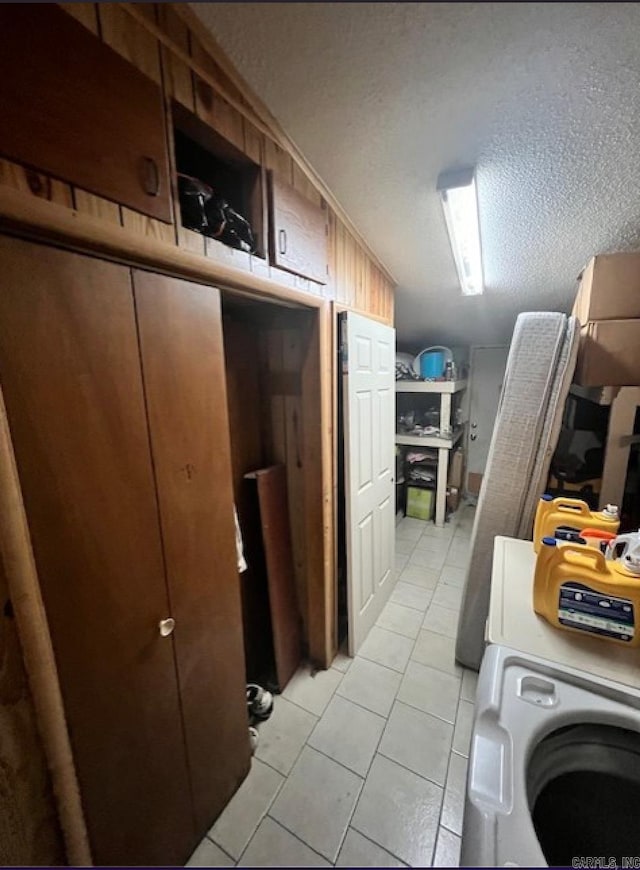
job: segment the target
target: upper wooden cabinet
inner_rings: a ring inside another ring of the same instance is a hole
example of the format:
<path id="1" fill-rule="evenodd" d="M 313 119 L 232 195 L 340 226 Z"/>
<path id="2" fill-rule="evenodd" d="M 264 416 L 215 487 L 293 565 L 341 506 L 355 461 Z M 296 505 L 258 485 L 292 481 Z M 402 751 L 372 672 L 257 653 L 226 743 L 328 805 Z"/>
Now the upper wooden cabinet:
<path id="1" fill-rule="evenodd" d="M 32 167 L 161 220 L 171 221 L 172 217 L 163 99 L 160 87 L 135 68 L 65 12 L 53 4 L 17 4 L 0 4 L 0 155 Z"/>
<path id="2" fill-rule="evenodd" d="M 327 221 L 326 210 L 313 203 L 293 188 L 270 173 L 270 233 L 271 262 L 279 267 L 323 284 L 327 283 Z"/>

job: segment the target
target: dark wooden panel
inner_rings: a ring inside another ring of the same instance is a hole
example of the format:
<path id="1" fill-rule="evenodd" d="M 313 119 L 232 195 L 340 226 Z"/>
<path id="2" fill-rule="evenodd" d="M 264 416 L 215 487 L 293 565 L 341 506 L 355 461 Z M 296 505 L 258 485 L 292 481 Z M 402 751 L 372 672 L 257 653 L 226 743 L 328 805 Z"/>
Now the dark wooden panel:
<path id="1" fill-rule="evenodd" d="M 234 494 L 243 540 L 247 570 L 239 575 L 241 591 L 247 681 L 265 685 L 273 680 L 273 650 L 270 622 L 265 616 L 269 609 L 267 585 L 258 506 L 253 492 L 254 487 L 244 479 L 244 475 L 265 465 L 262 424 L 262 402 L 260 380 L 260 366 L 257 362 L 256 350 L 259 342 L 259 330 L 255 324 L 226 314 L 223 320 L 226 378 Z"/>
<path id="2" fill-rule="evenodd" d="M 54 4 L 0 4 L 0 102 L 2 118 L 0 129 L 0 154 L 48 173 L 161 220 L 171 221 L 169 174 L 161 88 L 107 46 L 81 24 Z M 157 171 L 157 196 L 146 191 L 155 189 Z"/>
<path id="3" fill-rule="evenodd" d="M 212 288 L 136 270 L 134 280 L 143 367 L 172 610 L 176 622 L 175 639 L 182 708 L 198 829 L 203 835 L 249 771 L 250 759 L 241 612 L 235 543 L 232 483 L 219 292 Z"/>
<path id="4" fill-rule="evenodd" d="M 289 524 L 286 469 L 280 465 L 256 471 L 248 477 L 256 480 L 267 569 L 270 607 L 277 677 L 280 690 L 284 688 L 296 669 L 301 659 L 301 643 L 300 620 L 296 598 L 296 590 Z"/>
<path id="5" fill-rule="evenodd" d="M 267 390 L 272 394 L 282 396 L 300 396 L 302 391 L 301 382 L 301 376 L 299 371 L 288 372 L 270 372 L 267 379 Z"/>
<path id="6" fill-rule="evenodd" d="M 271 171 L 270 179 L 271 237 L 271 257 L 274 264 L 284 269 L 325 284 L 328 279 L 327 266 L 327 228 L 326 211 L 305 197 L 290 185 L 283 182 Z"/>
<path id="7" fill-rule="evenodd" d="M 0 371 L 39 576 L 54 647 L 94 858 L 97 864 L 179 864 L 187 858 L 195 837 L 179 709 L 172 640 L 159 636 L 158 622 L 169 615 L 150 453 L 129 269 L 97 260 L 4 237 L 0 239 Z"/>

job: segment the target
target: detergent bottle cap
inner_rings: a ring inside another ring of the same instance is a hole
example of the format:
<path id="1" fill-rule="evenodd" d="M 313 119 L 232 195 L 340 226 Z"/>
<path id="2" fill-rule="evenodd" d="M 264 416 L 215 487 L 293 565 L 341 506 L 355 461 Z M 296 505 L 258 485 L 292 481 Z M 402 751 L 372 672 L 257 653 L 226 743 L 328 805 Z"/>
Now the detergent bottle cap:
<path id="1" fill-rule="evenodd" d="M 541 496 L 541 500 L 546 501 L 553 501 L 553 497 L 550 493 L 546 493 Z"/>
<path id="2" fill-rule="evenodd" d="M 624 545 L 620 556 L 617 560 L 620 565 L 629 573 L 640 576 L 640 531 L 619 536 L 609 543 L 607 551 L 607 558 L 615 557 L 617 546 Z"/>
<path id="3" fill-rule="evenodd" d="M 544 536 L 546 537 L 543 537 L 542 542 L 544 545 L 553 547 L 557 546 L 557 541 L 555 537 L 548 536 Z"/>
<path id="4" fill-rule="evenodd" d="M 619 515 L 619 510 L 617 505 L 611 504 L 607 504 L 603 510 L 602 514 L 609 518 L 618 519 Z"/>

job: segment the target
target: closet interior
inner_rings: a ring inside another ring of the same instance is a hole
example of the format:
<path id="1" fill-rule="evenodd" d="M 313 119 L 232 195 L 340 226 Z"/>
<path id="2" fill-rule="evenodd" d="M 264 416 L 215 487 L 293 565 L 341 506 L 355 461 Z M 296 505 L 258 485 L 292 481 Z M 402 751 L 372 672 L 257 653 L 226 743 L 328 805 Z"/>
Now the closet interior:
<path id="1" fill-rule="evenodd" d="M 313 351 L 317 341 L 317 311 L 258 301 L 236 294 L 222 292 L 222 315 L 231 452 L 232 480 L 246 569 L 239 571 L 243 619 L 247 682 L 256 682 L 269 689 L 281 691 L 307 649 L 309 579 L 318 568 L 316 554 L 308 539 L 313 532 L 307 521 L 305 507 L 321 467 L 314 457 L 310 421 L 318 420 L 319 392 L 313 376 Z M 286 661 L 276 661 L 283 643 L 287 644 Z M 267 485 L 269 504 L 261 497 L 260 488 Z M 264 478 L 254 473 L 270 469 Z M 269 562 L 270 551 L 279 564 Z"/>

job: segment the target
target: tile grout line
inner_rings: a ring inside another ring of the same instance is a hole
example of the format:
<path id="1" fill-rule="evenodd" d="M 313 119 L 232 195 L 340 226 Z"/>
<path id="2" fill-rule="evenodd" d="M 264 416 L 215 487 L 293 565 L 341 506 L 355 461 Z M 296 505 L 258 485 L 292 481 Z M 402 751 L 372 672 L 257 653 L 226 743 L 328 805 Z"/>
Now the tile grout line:
<path id="1" fill-rule="evenodd" d="M 261 821 L 268 817 L 269 819 L 288 833 L 308 849 L 313 852 L 324 861 L 326 861 L 331 865 L 334 863 L 329 859 L 328 859 L 314 848 L 307 843 L 303 839 L 288 828 L 280 821 L 267 812 Z M 250 843 L 248 843 L 247 846 L 243 852 L 243 856 L 247 848 L 249 847 Z M 269 867 L 274 865 L 265 865 Z"/>
<path id="2" fill-rule="evenodd" d="M 308 742 L 322 718 L 322 716 L 336 694 L 341 682 L 341 680 L 327 704 L 322 715 L 312 714 L 315 715 L 317 720 L 312 730 L 306 739 L 291 766 L 290 770 L 286 775 L 272 766 L 271 764 L 258 758 L 263 763 L 282 776 L 283 776 L 283 781 L 280 785 L 264 816 L 263 815 L 252 833 L 243 853 L 249 846 L 260 824 L 266 816 L 268 816 L 291 834 L 297 839 L 317 854 L 320 855 L 319 852 L 308 844 L 292 831 L 291 831 L 281 822 L 270 815 L 270 811 L 277 797 L 287 781 L 306 747 L 318 753 L 329 760 L 337 764 L 342 768 L 361 780 L 360 785 L 354 807 L 351 813 L 337 852 L 336 855 L 336 861 L 339 856 L 340 850 L 349 827 L 354 812 L 365 784 L 371 763 L 367 769 L 367 773 L 364 777 L 360 774 L 348 767 L 338 760 L 328 755 Z M 349 699 L 339 696 L 345 700 L 349 701 L 367 712 L 373 713 L 381 718 L 385 719 L 385 726 L 386 728 L 387 717 L 383 717 L 381 714 L 377 714 Z M 296 704 L 292 700 L 288 703 L 292 703 L 300 709 L 305 709 Z M 321 856 L 325 860 L 329 860 L 324 857 L 326 856 Z M 329 862 L 335 865 L 335 862 Z M 215 845 L 219 845 L 216 842 Z"/>
<path id="3" fill-rule="evenodd" d="M 352 817 L 359 800 L 366 781 L 366 776 L 364 777 L 336 759 L 329 756 L 324 752 L 305 742 L 294 764 L 296 764 L 305 748 L 309 748 L 338 765 L 344 770 L 357 777 L 360 781 L 353 809 L 349 816 L 345 831 L 340 841 L 336 854 L 336 861 L 339 856 L 340 851 L 345 837 L 351 822 Z M 269 815 L 269 811 L 273 805 L 273 801 L 266 814 L 299 840 L 318 854 L 321 854 L 307 843 L 298 835 L 291 831 L 280 821 Z M 320 856 L 325 860 L 329 860 L 331 864 L 335 865 L 335 861 L 331 861 L 324 856 Z"/>
<path id="4" fill-rule="evenodd" d="M 398 686 L 394 692 L 392 701 L 389 708 L 389 712 L 387 716 L 383 716 L 380 714 L 369 710 L 351 699 L 345 698 L 343 699 L 349 701 L 362 709 L 380 716 L 386 721 L 377 742 L 376 747 L 373 753 L 365 774 L 363 778 L 361 776 L 362 782 L 358 795 L 348 819 L 343 836 L 342 836 L 336 857 L 336 860 L 338 860 L 341 851 L 349 829 L 354 816 L 364 789 L 366 785 L 367 779 L 376 756 L 378 753 L 379 747 L 382 740 L 388 724 L 389 719 L 393 706 L 396 701 L 398 692 L 402 681 L 402 679 L 399 680 Z M 394 669 L 389 668 L 376 662 L 372 662 L 373 664 L 377 664 L 382 667 L 391 672 L 396 673 L 400 673 Z M 408 664 L 409 659 L 408 659 L 404 669 L 401 673 L 401 677 L 403 677 L 406 671 L 406 667 Z M 361 656 L 365 661 L 371 661 L 365 657 Z M 330 759 L 336 761 L 336 763 L 340 764 L 340 762 L 334 759 Z M 340 765 L 349 770 L 351 770 L 344 765 Z M 381 848 L 383 848 L 380 844 L 375 844 Z M 390 854 L 394 854 L 387 850 L 386 850 Z M 336 693 L 339 687 L 339 685 L 336 689 Z M 398 856 L 394 855 L 399 860 Z M 322 750 L 315 750 L 321 752 L 321 751 Z M 314 746 L 309 748 L 315 748 Z M 324 755 L 326 753 L 320 753 Z M 361 774 L 355 774 L 359 776 Z M 355 827 L 354 830 L 358 830 Z M 355 771 L 350 771 L 353 773 Z M 308 736 L 311 737 L 311 734 Z"/>
<path id="5" fill-rule="evenodd" d="M 383 739 L 389 723 L 389 718 L 397 700 L 397 696 L 402 680 L 401 680 L 394 694 L 389 711 L 389 716 L 385 717 L 385 725 L 382 730 L 369 764 L 363 781 L 363 785 L 361 789 L 356 802 L 353 807 L 340 849 L 341 849 L 349 829 L 352 825 L 353 818 L 356 812 L 369 775 L 377 754 L 387 758 L 378 750 Z M 405 862 L 392 852 L 381 844 L 367 837 L 365 838 L 380 848 L 384 849 L 386 852 L 406 864 Z M 362 836 L 366 836 L 354 826 L 353 830 L 355 830 Z M 340 853 L 338 852 L 338 858 Z"/>
<path id="6" fill-rule="evenodd" d="M 264 813 L 260 818 L 258 822 L 252 832 L 246 845 L 243 850 L 242 854 L 238 860 L 239 861 L 246 850 L 250 844 L 264 818 L 268 815 L 272 807 L 284 786 L 288 780 L 291 773 L 293 769 L 297 763 L 304 749 L 307 745 L 307 738 L 295 758 L 288 773 L 284 774 L 281 770 L 279 770 L 271 764 L 263 759 L 256 755 L 252 756 L 262 764 L 268 767 L 282 777 L 282 782 L 279 784 L 277 789 L 269 803 L 268 802 L 267 808 Z M 311 734 L 322 717 L 304 708 L 287 698 L 284 699 L 305 712 L 315 716 L 316 719 Z M 207 837 L 218 847 L 225 851 L 222 846 L 207 833 Z M 340 683 L 339 682 L 335 689 L 333 694 L 335 694 Z M 325 711 L 327 706 L 330 702 L 331 698 L 325 707 Z M 233 860 L 233 856 L 229 855 L 229 857 Z M 282 694 L 278 697 L 284 697 Z"/>
<path id="7" fill-rule="evenodd" d="M 423 583 L 405 579 L 399 577 L 394 588 L 394 593 L 398 583 L 401 583 L 406 586 L 410 586 L 412 590 L 418 589 L 426 593 L 433 593 L 437 585 L 438 580 L 436 579 L 434 586 L 428 586 Z M 438 578 L 438 572 L 428 568 L 425 566 L 413 566 L 415 567 L 422 568 L 425 572 L 434 573 Z M 400 602 L 392 602 L 400 605 L 401 606 L 410 607 L 413 605 L 404 604 Z"/>
<path id="8" fill-rule="evenodd" d="M 360 800 L 363 791 L 366 784 L 366 777 L 363 778 L 357 795 L 350 813 L 342 836 L 339 843 L 335 859 L 332 863 L 335 865 L 336 861 L 338 860 L 352 821 L 354 815 Z"/>
<path id="9" fill-rule="evenodd" d="M 393 763 L 430 784 L 435 786 L 442 791 L 442 798 L 444 802 L 444 796 L 446 785 L 446 776 L 445 779 L 445 784 L 443 785 L 430 778 L 423 774 L 417 772 L 403 763 L 394 758 L 388 756 L 382 752 L 379 752 L 380 756 Z M 451 750 L 449 750 L 449 755 L 451 754 Z M 448 764 L 447 766 L 447 774 L 448 772 Z"/>
<path id="10" fill-rule="evenodd" d="M 357 654 L 362 658 L 371 663 L 379 665 L 399 674 L 404 675 L 407 666 L 402 670 L 385 665 L 376 660 L 367 658 L 367 656 L 361 652 Z M 396 635 L 396 636 L 405 638 L 407 640 L 412 640 L 411 638 L 407 638 L 403 635 Z M 407 664 L 410 658 L 409 655 L 407 662 Z"/>
<path id="11" fill-rule="evenodd" d="M 328 705 L 329 701 L 323 710 L 320 714 L 314 712 L 303 706 L 302 705 L 281 693 L 278 697 L 282 698 L 295 706 L 299 709 L 309 714 L 315 716 L 318 720 L 322 716 Z M 338 685 L 334 691 L 337 691 Z"/>
<path id="12" fill-rule="evenodd" d="M 384 719 L 386 723 L 388 716 L 364 706 L 362 703 L 351 698 L 349 698 L 343 695 L 338 695 L 341 699 L 346 701 L 356 706 L 360 709 L 364 711 L 372 714 Z M 394 673 L 398 673 L 399 672 L 391 671 Z M 394 698 L 395 701 L 395 695 Z"/>
<path id="13" fill-rule="evenodd" d="M 390 849 L 378 843 L 369 836 L 351 825 L 349 827 L 369 842 L 378 848 L 383 850 L 397 860 L 400 861 L 403 866 L 409 866 L 406 861 L 403 860 Z"/>
<path id="14" fill-rule="evenodd" d="M 424 866 L 431 867 L 435 853 L 440 825 L 440 821 L 442 813 L 442 809 L 444 801 L 446 781 L 446 776 L 445 779 L 445 786 L 441 785 L 425 776 L 418 773 L 395 759 L 393 759 L 381 752 L 377 751 L 376 754 L 378 754 L 383 758 L 431 785 L 433 785 L 441 791 L 442 795 L 440 803 L 440 808 L 438 816 L 438 823 L 436 827 L 434 841 L 433 849 L 429 863 Z M 374 841 L 373 842 L 381 848 L 393 855 L 397 858 L 405 863 L 401 858 L 381 844 Z M 354 815 L 357 808 L 357 803 L 350 820 L 350 824 L 357 832 L 365 836 L 360 829 L 351 824 Z M 448 765 L 447 767 L 447 774 L 448 772 Z"/>
<path id="15" fill-rule="evenodd" d="M 264 764 L 284 778 L 285 782 L 287 780 L 290 772 L 288 774 L 284 774 L 282 771 L 275 767 L 269 762 L 262 759 L 257 756 L 254 756 L 263 764 Z M 291 768 L 291 771 L 297 761 L 300 753 L 299 752 Z"/>
<path id="16" fill-rule="evenodd" d="M 400 671 L 366 658 L 366 656 L 361 656 L 364 660 L 369 661 L 392 672 L 401 674 L 401 679 L 397 689 L 394 693 L 389 712 L 389 715 L 385 716 L 376 711 L 372 711 L 357 702 L 338 694 L 338 696 L 349 702 L 354 704 L 364 710 L 378 716 L 384 720 L 384 725 L 364 777 L 354 771 L 350 768 L 315 747 L 310 745 L 309 741 L 316 729 L 328 707 L 333 699 L 338 693 L 344 677 L 349 670 L 351 666 L 346 671 L 342 671 L 337 668 L 329 667 L 341 675 L 340 679 L 320 714 L 310 710 L 295 701 L 285 697 L 285 700 L 315 717 L 315 722 L 311 731 L 305 740 L 300 750 L 294 760 L 286 776 L 279 770 L 257 756 L 255 756 L 257 760 L 277 773 L 282 779 L 268 805 L 264 813 L 260 818 L 256 826 L 252 832 L 237 862 L 233 862 L 238 866 L 243 856 L 250 845 L 262 821 L 267 817 L 280 826 L 284 830 L 324 860 L 328 860 L 296 834 L 288 829 L 286 826 L 269 814 L 280 793 L 300 758 L 305 748 L 307 747 L 317 752 L 324 757 L 337 764 L 360 780 L 358 791 L 353 808 L 350 814 L 334 858 L 338 860 L 341 851 L 353 818 L 358 806 L 360 799 L 374 760 L 378 753 L 381 757 L 388 758 L 383 753 L 379 751 L 380 745 L 388 725 L 389 716 L 394 705 L 398 701 L 397 697 L 401 684 L 406 672 L 408 665 L 411 660 L 418 638 L 409 638 L 406 638 L 414 641 L 409 657 L 402 670 Z M 454 750 L 451 748 L 449 752 L 449 756 L 444 786 L 440 786 L 436 783 L 432 783 L 437 787 L 442 788 L 443 795 L 443 799 L 441 803 L 438 825 L 434 845 L 435 851 L 439 830 L 441 826 L 442 808 L 444 800 L 444 794 L 446 790 L 446 781 L 448 777 L 451 757 Z M 233 857 L 207 833 L 205 837 L 211 842 L 233 861 Z M 416 551 L 420 538 L 413 543 L 413 547 L 411 551 L 407 556 L 403 570 L 409 562 L 412 554 Z M 422 776 L 404 765 L 397 762 L 392 759 L 388 759 L 413 773 L 426 781 L 433 782 L 426 777 Z M 462 680 L 460 680 L 460 686 L 458 696 L 458 702 L 456 710 L 456 722 L 460 707 L 462 688 Z M 419 612 L 423 614 L 423 620 L 429 605 L 423 610 L 418 608 L 413 608 L 408 605 L 400 605 Z M 455 536 L 455 530 L 446 549 L 445 560 Z M 437 583 L 441 582 L 441 573 L 445 566 L 444 563 L 437 572 L 438 576 Z M 398 636 L 405 637 L 407 636 L 392 630 L 394 629 L 385 629 Z M 437 716 L 428 713 L 425 715 L 432 715 L 437 719 L 451 724 Z M 401 570 L 396 578 L 396 583 L 400 581 Z M 454 721 L 452 735 L 452 743 L 456 724 Z M 372 840 L 369 841 L 384 849 L 381 845 Z M 404 580 L 417 588 L 424 588 Z M 433 596 L 434 590 L 427 590 L 431 592 L 431 599 Z M 413 708 L 412 704 L 405 705 L 418 710 L 420 708 Z M 358 833 L 368 839 L 365 835 L 358 831 Z M 424 567 L 429 570 L 426 566 L 415 566 L 418 567 Z M 422 624 L 419 632 L 423 629 Z M 393 853 L 386 849 L 389 854 Z M 357 831 L 357 827 L 352 829 Z M 455 835 L 455 831 L 450 833 Z M 398 856 L 393 856 L 399 860 Z M 439 634 L 437 631 L 433 633 Z M 331 862 L 335 865 L 335 861 Z M 432 855 L 432 861 L 434 852 Z"/>
<path id="17" fill-rule="evenodd" d="M 461 835 L 453 831 L 441 822 L 446 794 L 446 789 L 451 763 L 451 754 L 461 755 L 453 750 L 453 740 L 455 736 L 455 729 L 460 711 L 460 706 L 462 702 L 462 687 L 464 672 L 460 681 L 460 687 L 456 712 L 456 720 L 454 724 L 454 732 L 452 736 L 452 746 L 449 755 L 445 780 L 445 785 L 443 791 L 443 797 L 438 820 L 438 827 L 436 841 L 434 845 L 434 851 L 432 857 L 432 864 L 436 853 L 439 836 L 439 831 L 441 827 L 461 840 Z M 466 786 L 465 788 L 465 797 L 466 795 Z M 463 815 L 464 813 L 464 805 L 463 807 Z"/>
<path id="18" fill-rule="evenodd" d="M 387 757 L 378 752 L 389 722 L 389 718 L 393 709 L 393 707 L 397 700 L 397 695 L 400 689 L 402 683 L 402 679 L 406 673 L 406 669 L 410 660 L 410 656 L 404 669 L 401 673 L 401 678 L 395 691 L 389 708 L 389 714 L 385 717 L 381 717 L 385 719 L 385 724 L 377 741 L 375 750 L 374 750 L 365 775 L 363 779 L 361 788 L 358 795 L 357 799 L 349 816 L 348 822 L 343 835 L 337 855 L 336 860 L 338 859 L 349 829 L 352 825 L 353 818 L 356 812 L 369 775 L 375 759 L 378 754 L 385 758 Z M 392 854 L 397 859 L 402 861 L 399 857 L 381 844 L 371 840 L 369 841 L 372 842 L 380 848 L 384 849 L 388 854 Z M 361 836 L 365 836 L 358 829 L 354 827 L 353 830 L 356 830 Z M 391 671 L 394 669 L 386 668 L 387 670 Z M 380 665 L 381 667 L 385 667 L 384 665 Z M 406 864 L 404 861 L 401 863 Z"/>
<path id="19" fill-rule="evenodd" d="M 451 537 L 444 556 L 444 560 L 441 566 L 437 569 L 414 563 L 413 567 L 420 568 L 431 571 L 437 575 L 436 587 L 431 590 L 431 599 L 426 609 L 427 611 L 433 602 L 432 600 L 438 585 L 448 586 L 459 589 L 464 588 L 446 582 L 442 580 L 442 573 L 446 567 L 453 568 L 465 571 L 468 567 L 468 563 L 464 566 L 453 565 L 447 563 L 447 558 L 455 536 L 455 534 Z M 427 588 L 403 579 L 402 574 L 407 567 L 411 565 L 411 558 L 417 548 L 418 540 L 412 551 L 408 556 L 407 562 L 402 570 L 397 577 L 396 582 L 404 582 L 422 589 Z M 438 605 L 448 610 L 452 610 L 459 613 L 459 608 L 455 608 L 442 604 L 444 605 Z M 418 608 L 413 608 L 406 603 L 401 605 L 418 611 Z"/>
<path id="20" fill-rule="evenodd" d="M 455 731 L 455 720 L 452 722 L 436 714 L 418 707 L 411 703 L 402 699 L 396 698 L 393 703 L 399 703 L 419 712 L 438 720 L 439 721 L 451 726 Z M 457 716 L 457 710 L 456 712 L 456 718 Z M 452 741 L 453 739 L 453 733 L 452 735 Z"/>
<path id="21" fill-rule="evenodd" d="M 239 861 L 255 835 L 263 820 L 269 812 L 273 804 L 279 795 L 287 780 L 281 772 L 277 771 L 282 778 L 282 782 L 280 782 L 271 799 L 268 803 L 264 812 L 260 817 L 255 827 L 252 831 L 237 861 Z M 225 851 L 221 845 L 211 836 L 207 833 L 207 837 L 217 846 Z M 257 760 L 274 770 L 270 765 L 258 758 Z M 243 784 L 248 781 L 251 774 L 251 768 L 249 774 L 244 781 Z M 216 823 L 210 829 L 211 832 Z M 226 805 L 225 810 L 231 802 Z M 256 757 L 252 755 L 252 759 Z M 234 857 L 230 855 L 229 857 Z"/>
<path id="22" fill-rule="evenodd" d="M 209 832 L 207 832 L 202 839 L 199 845 L 197 846 L 195 851 L 197 850 L 204 840 L 207 840 L 215 846 L 235 864 L 236 864 L 236 859 L 230 854 L 221 846 L 217 843 L 209 836 Z"/>
<path id="23" fill-rule="evenodd" d="M 444 784 L 442 787 L 442 796 L 439 809 L 438 820 L 436 827 L 433 847 L 429 863 L 429 866 L 432 866 L 436 854 L 438 843 L 444 804 L 446 793 L 446 788 L 449 771 L 452 750 L 456 724 L 457 720 L 462 692 L 462 685 L 464 673 L 463 671 L 459 678 L 458 701 L 456 707 L 456 713 L 453 725 L 451 740 L 451 747 L 448 754 L 447 765 L 444 780 Z M 418 639 L 417 637 L 409 659 L 412 660 L 414 651 L 417 644 Z M 443 566 L 438 573 L 438 583 L 440 582 L 440 578 L 444 565 Z M 422 777 L 428 781 L 431 782 L 427 777 Z M 399 765 L 403 767 L 405 765 Z M 421 774 L 415 774 L 419 776 Z M 394 759 L 389 760 L 394 761 Z"/>
<path id="24" fill-rule="evenodd" d="M 398 636 L 403 637 L 409 640 L 415 640 L 417 639 L 409 635 L 404 634 L 401 632 L 394 630 L 396 629 L 389 628 L 376 622 L 374 625 L 385 630 L 397 635 Z M 386 668 L 389 670 L 394 670 L 390 668 Z M 419 631 L 423 629 L 420 627 Z M 384 664 L 380 666 L 385 667 Z M 403 605 L 397 605 L 400 606 L 405 606 Z"/>
<path id="25" fill-rule="evenodd" d="M 282 692 L 274 697 L 279 697 L 293 704 L 300 709 L 314 716 L 319 720 L 325 712 L 327 707 L 341 684 L 349 669 L 345 672 L 342 672 L 331 666 L 324 671 L 320 671 L 318 672 L 334 671 L 337 673 L 341 674 L 341 678 L 337 684 L 326 704 L 321 713 L 319 714 L 304 707 L 302 705 L 288 697 Z M 308 679 L 314 679 L 310 675 Z"/>
<path id="26" fill-rule="evenodd" d="M 427 611 L 429 605 L 426 606 L 424 610 L 420 608 L 414 607 L 410 605 L 406 604 L 400 604 L 400 602 L 396 601 L 392 602 L 393 603 L 398 604 L 401 606 L 407 607 L 407 609 L 410 609 L 421 613 L 426 614 L 426 609 Z M 415 586 L 414 588 L 422 588 L 424 587 L 419 587 Z"/>
<path id="27" fill-rule="evenodd" d="M 308 737 L 307 737 L 302 745 L 291 766 L 287 774 L 283 774 L 282 771 L 279 771 L 267 762 L 263 762 L 279 773 L 284 777 L 286 782 L 298 761 L 304 749 L 307 744 Z M 316 721 L 313 726 L 309 735 L 308 734 L 309 738 L 313 732 L 322 718 L 322 714 L 319 716 L 311 711 L 307 710 L 289 699 L 284 699 L 293 704 L 299 709 L 303 710 L 308 713 L 310 713 L 316 717 Z M 330 698 L 322 713 L 325 712 L 331 700 Z M 334 696 L 340 684 L 339 684 L 333 692 Z"/>
<path id="28" fill-rule="evenodd" d="M 284 825 L 272 816 L 270 815 L 270 811 L 273 806 L 277 797 L 279 796 L 280 792 L 288 781 L 291 774 L 296 765 L 299 760 L 302 753 L 307 746 L 308 737 L 303 744 L 290 768 L 289 772 L 286 774 L 284 774 L 276 768 L 267 762 L 259 758 L 257 759 L 260 761 L 271 769 L 278 773 L 283 779 L 278 788 L 272 799 L 269 803 L 265 812 L 260 818 L 256 826 L 253 830 L 246 845 L 243 850 L 238 862 L 241 860 L 242 856 L 251 843 L 259 827 L 262 822 L 267 816 L 286 830 L 295 837 L 306 846 L 311 849 L 319 855 L 319 853 L 291 831 Z M 317 721 L 314 726 L 311 733 L 313 733 L 321 717 L 317 717 Z M 218 847 L 219 844 L 213 840 L 212 840 Z M 327 860 L 324 856 L 320 856 L 325 860 Z M 300 707 L 299 709 L 305 709 Z M 236 864 L 237 867 L 237 861 Z"/>
<path id="29" fill-rule="evenodd" d="M 362 780 L 363 784 L 366 777 L 350 768 L 345 764 L 339 760 L 334 758 L 326 753 L 326 752 L 306 742 L 304 746 L 310 749 L 338 765 L 345 770 Z"/>
<path id="30" fill-rule="evenodd" d="M 324 860 L 328 860 L 324 856 L 312 847 L 296 834 L 288 829 L 284 824 L 273 817 L 270 812 L 284 786 L 298 762 L 305 748 L 311 749 L 318 753 L 329 760 L 337 764 L 342 768 L 358 778 L 360 781 L 357 795 L 335 855 L 335 860 L 329 863 L 335 864 L 338 859 L 350 827 L 361 835 L 380 848 L 385 849 L 386 852 L 398 860 L 402 860 L 392 852 L 368 837 L 351 824 L 356 811 L 370 771 L 376 756 L 379 755 L 420 778 L 434 785 L 442 790 L 442 798 L 438 820 L 438 825 L 435 832 L 434 845 L 431 860 L 433 860 L 433 856 L 437 845 L 439 830 L 441 826 L 442 810 L 446 788 L 446 784 L 449 772 L 451 755 L 454 751 L 452 747 L 450 749 L 444 785 L 441 786 L 428 778 L 417 773 L 404 765 L 390 758 L 380 751 L 380 746 L 388 725 L 389 717 L 395 703 L 398 702 L 398 693 L 407 670 L 410 661 L 412 661 L 413 654 L 421 630 L 425 630 L 422 625 L 418 632 L 418 637 L 412 638 L 390 629 L 384 629 L 396 635 L 413 641 L 413 643 L 410 654 L 402 670 L 398 670 L 387 666 L 361 655 L 362 659 L 384 668 L 393 673 L 399 673 L 401 678 L 397 688 L 394 692 L 392 701 L 389 710 L 389 714 L 385 716 L 377 711 L 373 711 L 353 700 L 337 693 L 345 676 L 349 671 L 353 663 L 353 658 L 347 671 L 342 671 L 337 668 L 329 667 L 341 675 L 340 679 L 320 714 L 310 710 L 293 700 L 282 695 L 288 702 L 293 704 L 299 709 L 311 714 L 316 720 L 311 731 L 305 740 L 286 775 L 272 765 L 256 756 L 259 761 L 283 777 L 282 781 L 279 785 L 267 807 L 266 811 L 261 817 L 248 840 L 236 864 L 238 866 L 243 856 L 250 845 L 260 825 L 265 818 L 269 818 L 305 846 Z M 324 752 L 311 745 L 309 741 L 316 729 L 331 702 L 336 695 L 366 711 L 378 716 L 384 720 L 384 725 L 368 766 L 364 777 L 336 759 L 328 755 Z M 414 707 L 410 704 L 405 705 L 429 715 L 452 726 L 452 742 L 461 701 L 462 685 L 462 678 L 459 677 L 460 685 L 458 693 L 458 703 L 456 709 L 456 720 L 453 724 L 432 713 L 427 713 Z M 430 605 L 431 601 L 424 609 L 413 608 L 409 605 L 399 605 L 423 614 L 423 620 Z M 232 860 L 234 860 L 214 839 L 207 834 L 206 837 L 219 848 L 226 855 Z M 441 574 L 445 566 L 444 563 L 437 572 L 438 578 L 436 586 L 441 582 Z M 405 568 L 412 554 L 416 549 L 418 541 L 416 541 L 410 554 L 407 554 L 407 559 L 405 563 Z M 447 555 L 453 541 L 454 536 L 451 536 L 447 550 Z M 456 676 L 440 669 L 434 668 L 440 673 L 446 673 L 450 676 Z M 406 582 L 418 588 L 423 588 L 409 582 L 411 581 L 401 581 Z M 400 571 L 396 578 L 396 583 L 400 581 Z M 425 590 L 430 592 L 432 598 L 435 590 Z M 418 567 L 423 567 L 428 570 L 427 566 L 415 566 Z M 455 832 L 451 832 L 454 836 L 458 836 Z M 439 632 L 431 632 L 439 635 Z M 384 626 L 378 626 L 380 629 Z"/>

